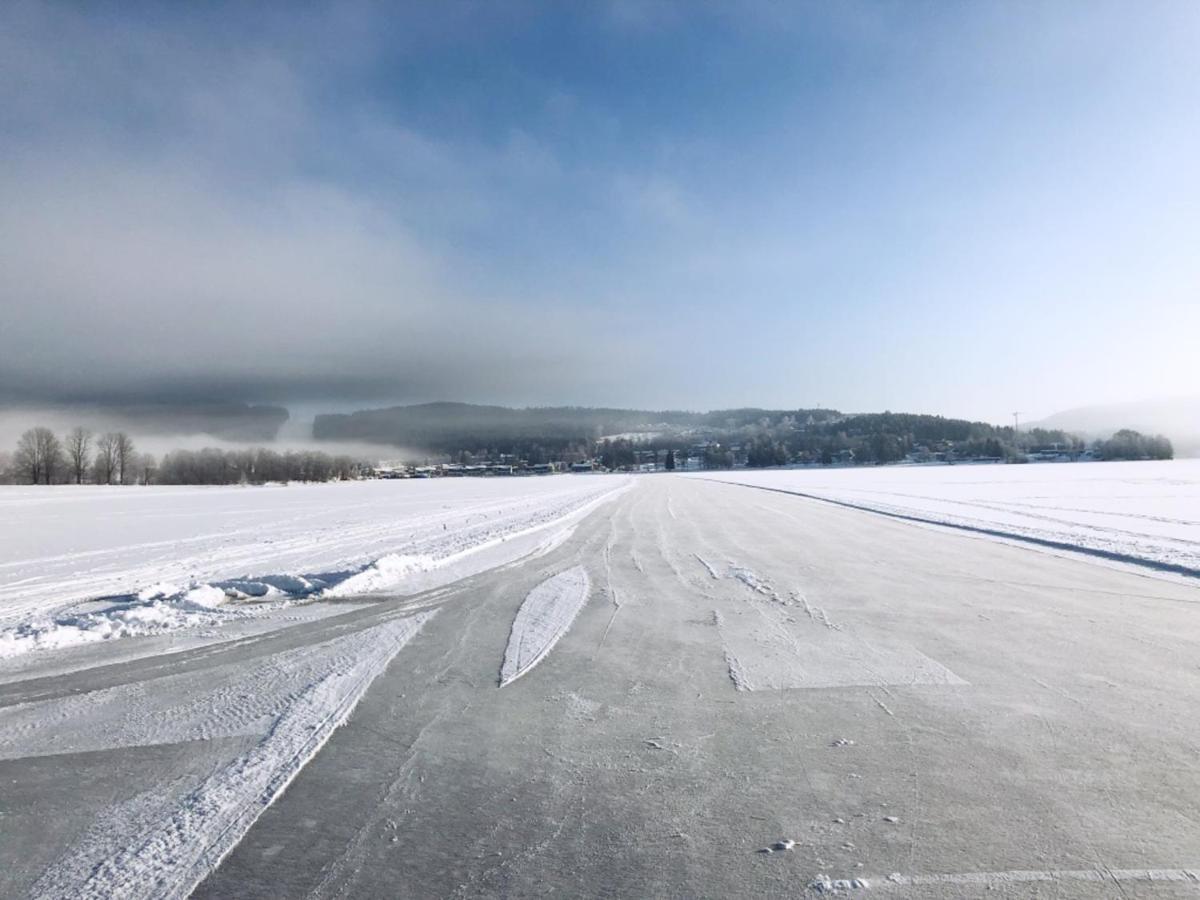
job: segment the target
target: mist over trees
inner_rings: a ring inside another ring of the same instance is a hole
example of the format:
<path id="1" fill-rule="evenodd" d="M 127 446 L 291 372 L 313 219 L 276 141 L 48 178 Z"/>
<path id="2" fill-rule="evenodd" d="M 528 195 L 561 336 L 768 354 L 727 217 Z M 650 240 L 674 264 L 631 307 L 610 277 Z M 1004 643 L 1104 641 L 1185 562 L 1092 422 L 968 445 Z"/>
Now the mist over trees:
<path id="1" fill-rule="evenodd" d="M 1154 460 L 1171 459 L 1173 455 L 1173 447 L 1168 439 L 1160 435 L 1150 436 L 1144 435 L 1134 430 L 1124 429 L 1117 432 L 1108 440 L 1100 442 L 1098 446 L 1098 455 L 1105 460 Z"/>
<path id="2" fill-rule="evenodd" d="M 155 482 L 161 484 L 196 484 L 200 485 L 259 484 L 270 482 L 321 482 L 359 477 L 363 465 L 347 455 L 334 456 L 318 451 L 292 451 L 281 453 L 269 449 L 225 450 L 208 448 L 199 451 L 181 450 L 166 454 L 158 468 Z"/>
<path id="3" fill-rule="evenodd" d="M 675 433 L 683 431 L 730 431 L 781 413 L 753 408 L 714 411 L 702 413 L 672 410 L 654 411 L 625 409 L 568 407 L 536 407 L 517 409 L 504 407 L 442 402 L 317 416 L 312 430 L 315 440 L 352 440 L 404 447 L 419 447 L 433 453 L 456 454 L 464 449 L 495 448 L 502 452 L 524 454 L 534 444 L 552 452 L 582 445 L 593 445 L 602 438 L 661 429 Z M 783 414 L 815 422 L 841 416 L 835 410 L 796 410 Z"/>
<path id="4" fill-rule="evenodd" d="M 606 469 L 632 468 L 657 454 L 668 454 L 677 469 L 684 459 L 688 466 L 714 469 L 738 467 L 761 468 L 786 465 L 877 465 L 901 462 L 941 462 L 982 461 L 1019 463 L 1052 459 L 1172 459 L 1172 443 L 1163 436 L 1145 436 L 1129 431 L 1119 432 L 1108 441 L 1088 443 L 1076 436 L 1057 429 L 1032 428 L 1023 430 L 938 416 L 892 413 L 846 415 L 822 409 L 820 418 L 806 410 L 788 411 L 741 410 L 722 414 L 707 414 L 701 426 L 605 439 L 597 443 L 594 455 Z M 520 443 L 511 444 L 511 453 L 520 454 Z"/>
<path id="5" fill-rule="evenodd" d="M 0 452 L 0 482 L 49 485 L 62 483 L 108 485 L 190 484 L 203 485 L 258 484 L 269 482 L 319 482 L 357 478 L 370 467 L 348 455 L 332 455 L 317 450 L 280 452 L 261 448 L 230 450 L 209 448 L 197 451 L 179 450 L 166 454 L 160 462 L 151 454 L 138 452 L 134 440 L 125 432 L 107 432 L 97 437 L 83 427 L 74 427 L 60 440 L 51 429 L 39 425 L 21 434 L 14 453 Z"/>
<path id="6" fill-rule="evenodd" d="M 436 404 L 438 418 L 452 405 L 454 425 L 448 432 L 428 431 L 445 450 L 433 452 L 444 460 L 466 466 L 495 462 L 523 471 L 547 464 L 597 463 L 608 470 L 762 468 L 787 465 L 875 465 L 901 462 L 1021 461 L 1066 459 L 1155 460 L 1172 459 L 1175 451 L 1167 438 L 1126 429 L 1091 444 L 1060 430 L 1033 428 L 1022 430 L 937 416 L 890 413 L 844 415 L 832 410 L 730 410 L 701 414 L 598 410 L 507 410 L 517 421 L 496 429 L 484 424 L 468 432 L 463 405 Z M 37 426 L 22 433 L 13 452 L 0 455 L 0 481 L 30 484 L 186 484 L 215 485 L 329 481 L 359 478 L 372 467 L 359 459 L 312 450 L 280 452 L 269 448 L 176 450 L 159 459 L 138 451 L 128 432 L 112 431 L 95 436 L 83 426 L 69 429 L 61 439 L 48 427 Z M 656 423 L 656 429 L 591 438 L 578 432 L 596 430 L 600 421 L 625 425 L 669 415 L 677 424 Z M 536 432 L 536 421 L 543 413 L 551 417 L 550 437 Z M 489 407 L 484 420 L 495 423 L 499 408 Z"/>

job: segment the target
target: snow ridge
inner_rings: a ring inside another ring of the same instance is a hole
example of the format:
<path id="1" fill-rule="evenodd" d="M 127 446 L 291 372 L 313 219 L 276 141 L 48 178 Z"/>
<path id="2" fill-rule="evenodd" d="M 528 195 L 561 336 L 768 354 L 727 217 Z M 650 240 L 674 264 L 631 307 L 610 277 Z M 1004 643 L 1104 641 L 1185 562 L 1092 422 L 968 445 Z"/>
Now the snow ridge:
<path id="1" fill-rule="evenodd" d="M 539 663 L 568 630 L 587 601 L 591 584 L 583 566 L 576 566 L 554 576 L 535 587 L 528 595 L 514 619 L 500 674 L 499 686 L 504 687 L 523 675 Z"/>
<path id="2" fill-rule="evenodd" d="M 628 479 L 594 479 L 543 495 L 530 490 L 541 485 L 523 483 L 531 496 L 506 497 L 488 507 L 465 507 L 467 513 L 458 513 L 451 502 L 445 506 L 451 511 L 436 518 L 421 514 L 406 520 L 403 510 L 383 510 L 397 521 L 380 520 L 376 527 L 385 540 L 392 534 L 400 541 L 399 550 L 320 573 L 259 575 L 207 580 L 194 578 L 182 583 L 160 582 L 143 589 L 60 606 L 52 611 L 30 597 L 25 614 L 6 599 L 5 564 L 0 551 L 0 660 L 21 656 L 32 651 L 53 650 L 119 638 L 155 635 L 203 628 L 212 629 L 233 621 L 267 617 L 307 600 L 348 597 L 384 591 L 415 592 L 438 587 L 530 554 L 543 556 L 569 538 L 578 522 L 599 504 L 607 502 L 632 485 Z M 336 554 L 344 552 L 324 530 L 313 534 L 315 545 L 328 543 Z M 443 498 L 452 502 L 458 485 L 450 485 Z M 260 547 L 268 561 L 277 550 Z M 132 568 L 125 577 L 139 577 Z M 99 577 L 94 587 L 108 583 Z M 15 593 L 21 589 L 15 583 L 9 587 Z M 362 539 L 379 540 L 378 534 Z"/>
<path id="3" fill-rule="evenodd" d="M 542 528 L 554 529 L 628 488 L 633 481 L 620 476 L 439 480 L 424 482 L 363 481 L 340 484 L 279 487 L 80 487 L 66 491 L 0 486 L 0 630 L 46 624 L 96 611 L 97 605 L 130 605 L 153 588 L 164 599 L 172 598 L 207 584 L 257 601 L 292 600 L 313 596 L 366 571 L 404 569 L 418 577 L 431 560 L 443 565 L 468 553 L 486 552 Z"/>

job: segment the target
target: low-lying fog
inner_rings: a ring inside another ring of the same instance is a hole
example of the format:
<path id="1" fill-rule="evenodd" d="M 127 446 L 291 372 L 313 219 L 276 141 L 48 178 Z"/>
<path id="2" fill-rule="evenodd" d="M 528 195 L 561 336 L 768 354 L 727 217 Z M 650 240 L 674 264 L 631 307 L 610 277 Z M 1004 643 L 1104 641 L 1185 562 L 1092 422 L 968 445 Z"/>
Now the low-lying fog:
<path id="1" fill-rule="evenodd" d="M 145 418 L 117 415 L 90 408 L 67 408 L 45 409 L 0 409 L 0 453 L 14 449 L 21 434 L 34 426 L 46 426 L 61 437 L 74 427 L 81 426 L 97 434 L 109 431 L 124 431 L 131 436 L 138 451 L 150 453 L 158 457 L 175 450 L 197 450 L 208 448 L 240 450 L 261 446 L 281 452 L 309 450 L 318 450 L 331 455 L 345 455 L 372 462 L 397 459 L 420 459 L 428 454 L 421 450 L 360 442 L 316 441 L 312 439 L 312 413 L 303 418 L 289 417 L 278 430 L 276 437 L 263 436 L 259 439 L 233 440 L 211 432 L 173 427 L 169 418 Z M 225 430 L 220 422 L 213 422 L 214 431 Z"/>

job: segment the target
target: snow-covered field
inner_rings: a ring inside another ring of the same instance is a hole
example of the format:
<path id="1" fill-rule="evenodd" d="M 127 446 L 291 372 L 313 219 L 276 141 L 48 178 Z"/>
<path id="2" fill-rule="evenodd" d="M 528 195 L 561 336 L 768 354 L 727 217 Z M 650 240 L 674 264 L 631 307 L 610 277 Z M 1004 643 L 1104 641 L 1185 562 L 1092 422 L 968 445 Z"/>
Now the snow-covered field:
<path id="1" fill-rule="evenodd" d="M 1017 540 L 1054 551 L 1075 551 L 1118 564 L 1131 564 L 1186 578 L 1200 577 L 1200 459 L 1170 461 L 1011 465 L 907 466 L 835 469 L 745 470 L 691 476 L 748 485 L 822 499 L 915 521 L 952 527 L 1002 540 Z"/>
<path id="2" fill-rule="evenodd" d="M 556 541 L 594 505 L 630 483 L 621 477 L 563 477 L 532 479 L 393 481 L 257 487 L 0 487 L 0 657 L 133 635 L 159 634 L 180 629 L 218 626 L 234 619 L 256 618 L 306 598 L 352 596 L 385 589 L 401 593 L 428 589 L 510 561 Z"/>

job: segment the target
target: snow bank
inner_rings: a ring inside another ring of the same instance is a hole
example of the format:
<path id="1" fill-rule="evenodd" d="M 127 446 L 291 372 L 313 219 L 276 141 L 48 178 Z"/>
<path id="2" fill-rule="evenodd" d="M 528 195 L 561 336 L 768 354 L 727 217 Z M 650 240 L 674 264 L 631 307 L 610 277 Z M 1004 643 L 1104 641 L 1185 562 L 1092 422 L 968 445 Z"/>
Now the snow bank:
<path id="1" fill-rule="evenodd" d="M 228 582 L 219 584 L 194 584 L 181 589 L 161 584 L 141 591 L 135 596 L 82 604 L 77 610 L 63 613 L 53 618 L 37 619 L 0 631 L 0 659 L 11 658 L 33 651 L 57 649 L 120 638 L 157 635 L 188 629 L 220 626 L 234 620 L 259 617 L 286 607 L 293 601 L 319 591 L 321 583 L 296 578 L 297 583 L 292 594 L 261 583 Z M 275 603 L 259 602 L 253 605 L 234 605 L 250 598 L 278 598 Z"/>
<path id="2" fill-rule="evenodd" d="M 455 480 L 411 483 L 382 481 L 334 485 L 245 488 L 0 488 L 0 658 L 100 641 L 221 625 L 237 619 L 260 618 L 312 597 L 344 597 L 379 591 L 425 590 L 553 546 L 592 509 L 632 483 L 628 478 L 552 478 L 535 479 Z"/>
<path id="3" fill-rule="evenodd" d="M 430 555 L 415 555 L 389 554 L 372 563 L 363 570 L 327 590 L 327 596 L 349 596 L 383 590 L 402 584 L 407 577 L 415 573 L 430 571 L 438 567 L 438 560 Z"/>
<path id="4" fill-rule="evenodd" d="M 214 771 L 187 794 L 150 813 L 145 810 L 99 822 L 56 864 L 43 874 L 29 893 L 36 898 L 185 898 L 211 872 L 347 718 L 376 677 L 436 612 L 429 612 L 386 623 L 312 648 L 330 661 L 312 682 L 296 686 L 260 740 L 246 752 Z M 160 798 L 148 798 L 153 808 Z"/>
<path id="5" fill-rule="evenodd" d="M 514 619 L 500 674 L 500 687 L 505 686 L 525 674 L 542 660 L 567 631 L 587 601 L 590 589 L 589 577 L 583 567 L 576 566 L 541 583 L 530 592 Z"/>

